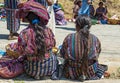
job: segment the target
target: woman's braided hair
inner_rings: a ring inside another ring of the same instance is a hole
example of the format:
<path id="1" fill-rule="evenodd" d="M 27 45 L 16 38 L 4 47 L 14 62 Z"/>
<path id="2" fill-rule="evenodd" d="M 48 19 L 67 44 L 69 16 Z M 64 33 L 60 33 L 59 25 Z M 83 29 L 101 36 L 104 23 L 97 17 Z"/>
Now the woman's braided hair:
<path id="1" fill-rule="evenodd" d="M 39 17 L 32 12 L 30 12 L 27 16 L 28 21 L 29 21 L 32 26 L 33 29 L 35 33 L 35 42 L 37 50 L 35 51 L 37 52 L 36 55 L 38 56 L 42 56 L 40 57 L 44 56 L 45 52 L 46 52 L 46 48 L 44 36 L 44 28 L 46 28 L 45 25 L 41 25 L 43 24 L 39 22 L 34 24 L 31 22 L 35 19 L 41 20 L 39 18 Z"/>
<path id="2" fill-rule="evenodd" d="M 88 69 L 88 44 L 89 34 L 89 30 L 91 26 L 91 22 L 90 18 L 86 15 L 82 15 L 78 16 L 75 23 L 77 24 L 75 25 L 79 27 L 79 31 L 77 32 L 79 32 L 80 40 L 80 46 L 82 47 L 81 51 L 82 49 L 81 53 L 82 51 L 81 55 L 82 53 L 82 60 L 81 58 L 82 62 L 82 67 L 81 65 L 82 70 L 82 74 L 86 74 L 86 73 Z"/>
<path id="3" fill-rule="evenodd" d="M 44 31 L 43 26 L 42 28 L 39 24 L 35 24 L 33 29 L 34 29 L 36 35 L 35 40 L 35 41 L 37 48 L 37 55 L 40 56 L 44 56 L 46 49 L 45 41 L 44 36 Z"/>

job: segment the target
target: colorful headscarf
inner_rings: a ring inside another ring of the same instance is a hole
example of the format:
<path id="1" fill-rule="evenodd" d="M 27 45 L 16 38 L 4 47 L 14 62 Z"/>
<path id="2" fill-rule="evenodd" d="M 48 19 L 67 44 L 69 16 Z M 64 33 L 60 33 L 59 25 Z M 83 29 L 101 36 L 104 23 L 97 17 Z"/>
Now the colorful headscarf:
<path id="1" fill-rule="evenodd" d="M 21 18 L 25 19 L 29 12 L 32 12 L 38 16 L 42 23 L 46 25 L 48 23 L 49 19 L 49 15 L 46 8 L 44 6 L 37 2 L 35 2 L 31 0 L 30 1 L 23 3 L 22 3 L 18 5 L 19 11 L 17 13 L 17 18 Z"/>

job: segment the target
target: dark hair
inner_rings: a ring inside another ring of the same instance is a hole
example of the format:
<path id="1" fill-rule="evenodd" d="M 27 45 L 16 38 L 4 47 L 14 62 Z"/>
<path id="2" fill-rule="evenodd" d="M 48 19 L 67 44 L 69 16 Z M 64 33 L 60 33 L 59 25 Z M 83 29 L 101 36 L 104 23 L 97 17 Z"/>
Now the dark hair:
<path id="1" fill-rule="evenodd" d="M 101 3 L 103 6 L 103 2 L 99 2 L 99 6 Z"/>
<path id="2" fill-rule="evenodd" d="M 35 32 L 35 41 L 37 49 L 37 54 L 35 55 L 40 56 L 44 56 L 46 49 L 45 41 L 44 36 L 44 31 L 43 31 L 45 27 L 43 29 L 43 26 L 39 23 L 41 22 L 33 24 L 32 25 L 32 21 L 35 19 L 39 19 L 40 21 L 39 17 L 32 12 L 31 12 L 26 16 L 28 17 L 26 17 L 32 26 L 32 27 Z"/>
<path id="3" fill-rule="evenodd" d="M 81 64 L 82 68 L 81 66 L 82 70 L 82 74 L 86 74 L 86 73 L 88 69 L 88 42 L 89 34 L 89 30 L 91 26 L 91 22 L 90 18 L 86 15 L 81 15 L 79 16 L 78 16 L 75 23 L 76 23 L 76 24 L 79 28 L 80 40 L 80 44 L 82 47 L 81 51 L 82 50 L 83 50 L 82 53 L 83 54 L 82 57 L 83 55 L 82 60 L 82 66 Z"/>
<path id="4" fill-rule="evenodd" d="M 89 16 L 85 15 L 79 15 L 76 19 L 75 24 L 76 22 L 76 26 L 77 25 L 81 28 L 79 29 L 83 29 L 86 25 L 88 30 L 89 28 L 90 30 L 91 24 L 91 20 Z"/>
<path id="5" fill-rule="evenodd" d="M 82 2 L 82 0 L 75 0 L 74 3 L 75 4 L 79 4 L 77 3 Z"/>

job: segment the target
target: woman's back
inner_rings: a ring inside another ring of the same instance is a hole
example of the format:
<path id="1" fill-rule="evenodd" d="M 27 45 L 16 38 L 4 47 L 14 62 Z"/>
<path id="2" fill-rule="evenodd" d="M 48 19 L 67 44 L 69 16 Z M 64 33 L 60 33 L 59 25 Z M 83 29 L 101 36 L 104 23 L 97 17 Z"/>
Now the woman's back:
<path id="1" fill-rule="evenodd" d="M 60 51 L 61 57 L 63 57 L 65 60 L 64 67 L 65 65 L 64 70 L 64 74 L 66 78 L 74 79 L 82 81 L 90 79 L 100 79 L 104 73 L 105 71 L 105 67 L 101 66 L 98 61 L 98 58 L 101 51 L 101 45 L 99 39 L 94 35 L 89 32 L 89 30 L 91 26 L 91 22 L 90 17 L 89 17 L 86 15 L 82 15 L 78 16 L 75 22 L 76 24 L 76 33 L 69 34 L 64 40 L 62 47 Z"/>
<path id="2" fill-rule="evenodd" d="M 83 42 L 81 41 L 79 33 L 72 33 L 74 34 L 69 34 L 65 39 L 63 43 L 63 48 L 61 50 L 61 55 L 63 55 L 65 59 L 80 60 L 82 59 L 84 50 L 86 49 L 83 47 Z M 88 50 L 89 52 L 87 56 L 90 58 L 88 59 L 92 59 L 93 57 L 97 57 L 99 54 L 101 50 L 100 43 L 99 39 L 95 36 L 91 34 L 90 33 L 88 40 L 88 47 L 89 45 Z M 80 44 L 81 42 L 82 44 Z"/>
<path id="3" fill-rule="evenodd" d="M 19 37 L 18 40 L 19 45 L 21 46 L 21 44 L 26 47 L 24 48 L 25 52 L 26 55 L 26 53 L 29 54 L 37 54 L 35 53 L 36 51 L 37 50 L 35 41 L 36 37 L 35 35 L 36 35 L 34 30 L 32 29 L 34 28 L 30 28 L 33 26 L 27 26 L 29 27 L 25 29 L 21 32 Z M 55 41 L 53 33 L 51 30 L 52 29 L 46 28 L 44 28 L 43 33 L 44 31 L 43 37 L 44 35 L 45 43 L 47 50 L 53 49 L 51 48 L 54 47 L 56 42 Z M 40 42 L 38 43 L 41 43 L 41 47 L 42 45 L 42 43 Z"/>

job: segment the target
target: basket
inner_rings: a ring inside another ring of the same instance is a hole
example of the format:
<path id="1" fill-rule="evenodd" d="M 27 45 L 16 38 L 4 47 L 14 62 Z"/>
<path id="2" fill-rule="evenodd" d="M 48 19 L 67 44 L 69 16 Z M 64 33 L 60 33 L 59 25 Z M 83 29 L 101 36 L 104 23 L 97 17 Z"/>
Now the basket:
<path id="1" fill-rule="evenodd" d="M 7 56 L 14 57 L 14 58 L 18 58 L 20 54 L 12 49 L 11 48 L 9 43 L 5 48 L 6 48 L 6 52 Z"/>
<path id="2" fill-rule="evenodd" d="M 108 19 L 108 24 L 115 24 L 113 25 L 118 24 L 119 24 L 120 20 L 118 19 Z"/>

